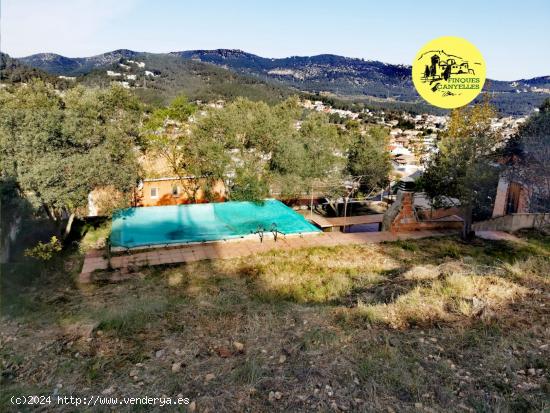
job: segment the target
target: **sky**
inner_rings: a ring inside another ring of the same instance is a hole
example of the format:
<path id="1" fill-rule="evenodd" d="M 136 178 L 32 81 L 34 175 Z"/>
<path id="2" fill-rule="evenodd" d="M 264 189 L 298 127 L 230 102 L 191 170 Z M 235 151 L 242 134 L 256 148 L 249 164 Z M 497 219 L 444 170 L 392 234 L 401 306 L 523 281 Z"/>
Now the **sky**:
<path id="1" fill-rule="evenodd" d="M 550 0 L 443 1 L 399 0 L 330 1 L 316 0 L 241 1 L 237 0 L 218 1 L 150 0 L 1 0 L 0 30 L 2 51 L 14 57 L 20 57 L 42 52 L 51 52 L 70 57 L 90 56 L 121 48 L 151 52 L 163 52 L 198 49 L 232 48 L 239 49 L 265 57 L 301 56 L 328 53 L 399 64 L 411 64 L 417 51 L 429 40 L 442 36 L 458 36 L 469 40 L 480 50 L 486 61 L 488 78 L 500 80 L 513 80 L 550 74 Z"/>

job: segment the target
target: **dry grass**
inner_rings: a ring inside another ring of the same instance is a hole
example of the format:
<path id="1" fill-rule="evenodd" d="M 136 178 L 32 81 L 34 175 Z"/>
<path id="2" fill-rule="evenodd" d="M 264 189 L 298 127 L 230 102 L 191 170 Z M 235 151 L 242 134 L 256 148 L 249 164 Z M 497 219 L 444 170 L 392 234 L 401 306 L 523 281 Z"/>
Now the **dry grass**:
<path id="1" fill-rule="evenodd" d="M 236 272 L 247 281 L 250 291 L 259 298 L 266 300 L 290 300 L 301 303 L 321 303 L 335 300 L 349 293 L 355 288 L 359 288 L 374 284 L 382 279 L 380 273 L 398 268 L 400 264 L 395 260 L 388 257 L 377 247 L 363 248 L 356 246 L 348 247 L 316 248 L 295 251 L 277 252 L 234 262 L 232 270 Z"/>
<path id="2" fill-rule="evenodd" d="M 64 272 L 73 256 L 25 290 L 18 290 L 19 307 L 5 307 L 0 343 L 3 394 L 0 400 L 0 411 L 12 410 L 7 394 L 49 394 L 61 383 L 60 394 L 98 394 L 112 387 L 115 396 L 183 394 L 196 402 L 197 411 L 414 411 L 429 408 L 433 411 L 543 411 L 548 408 L 550 349 L 544 345 L 550 341 L 549 294 L 550 240 L 530 236 L 522 246 L 482 241 L 466 245 L 455 239 L 418 240 L 370 246 L 321 248 L 273 252 L 243 259 L 208 261 L 189 265 L 143 268 L 141 277 L 118 284 L 99 284 L 83 289 L 69 283 L 75 274 Z M 181 371 L 173 373 L 172 365 L 181 362 Z"/>
<path id="3" fill-rule="evenodd" d="M 461 317 L 471 317 L 489 311 L 497 311 L 510 304 L 516 299 L 523 297 L 528 293 L 527 289 L 493 275 L 465 275 L 458 273 L 436 280 L 427 285 L 418 285 L 408 292 L 396 298 L 394 302 L 388 303 L 371 305 L 359 303 L 356 308 L 347 311 L 352 318 L 363 318 L 371 322 L 383 322 L 395 328 L 402 328 L 414 325 L 429 325 L 438 322 L 446 322 L 455 321 Z"/>

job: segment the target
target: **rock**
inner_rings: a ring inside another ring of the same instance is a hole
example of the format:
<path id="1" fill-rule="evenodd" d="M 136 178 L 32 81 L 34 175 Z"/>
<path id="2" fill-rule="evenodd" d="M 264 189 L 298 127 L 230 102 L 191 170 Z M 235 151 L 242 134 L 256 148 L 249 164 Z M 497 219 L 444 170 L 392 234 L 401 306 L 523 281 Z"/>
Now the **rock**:
<path id="1" fill-rule="evenodd" d="M 165 355 L 165 350 L 163 349 L 161 349 L 155 352 L 155 356 L 156 358 L 160 358 Z"/>
<path id="2" fill-rule="evenodd" d="M 92 335 L 94 330 L 99 326 L 99 322 L 83 322 L 85 323 L 79 322 L 81 323 L 75 323 L 67 326 L 66 330 L 69 335 L 78 338 L 89 339 Z"/>
<path id="3" fill-rule="evenodd" d="M 171 369 L 173 373 L 177 373 L 178 372 L 181 370 L 182 364 L 181 362 L 175 362 L 177 363 L 173 363 Z"/>
<path id="4" fill-rule="evenodd" d="M 215 374 L 211 373 L 207 373 L 205 377 L 205 381 L 208 382 L 214 379 L 215 378 Z"/>
<path id="5" fill-rule="evenodd" d="M 115 387 L 111 386 L 105 389 L 101 392 L 104 395 L 110 395 L 114 392 L 114 388 Z"/>
<path id="6" fill-rule="evenodd" d="M 197 402 L 193 401 L 188 405 L 188 409 L 190 412 L 194 412 L 196 409 L 196 403 Z"/>
<path id="7" fill-rule="evenodd" d="M 233 341 L 233 346 L 236 351 L 241 353 L 244 352 L 244 344 L 237 341 L 235 341 L 234 343 Z"/>
<path id="8" fill-rule="evenodd" d="M 131 377 L 135 377 L 138 376 L 138 371 L 136 369 L 132 369 L 129 373 L 130 378 Z"/>
<path id="9" fill-rule="evenodd" d="M 231 357 L 232 353 L 231 354 L 230 350 L 223 346 L 221 347 L 216 348 L 216 351 L 219 357 L 224 358 L 226 358 Z"/>
<path id="10" fill-rule="evenodd" d="M 414 405 L 416 409 L 421 409 L 423 406 L 423 404 L 419 402 L 416 402 Z"/>
<path id="11" fill-rule="evenodd" d="M 272 402 L 272 401 L 276 400 L 280 400 L 282 397 L 282 393 L 278 391 L 272 392 L 274 391 L 270 391 L 268 396 L 268 400 Z"/>
<path id="12" fill-rule="evenodd" d="M 279 360 L 278 360 L 280 364 L 282 364 L 286 361 L 286 357 L 285 355 L 281 355 L 279 358 Z"/>
<path id="13" fill-rule="evenodd" d="M 528 368 L 528 374 L 532 376 L 535 376 L 536 374 L 536 370 L 534 368 L 530 368 L 529 370 Z"/>

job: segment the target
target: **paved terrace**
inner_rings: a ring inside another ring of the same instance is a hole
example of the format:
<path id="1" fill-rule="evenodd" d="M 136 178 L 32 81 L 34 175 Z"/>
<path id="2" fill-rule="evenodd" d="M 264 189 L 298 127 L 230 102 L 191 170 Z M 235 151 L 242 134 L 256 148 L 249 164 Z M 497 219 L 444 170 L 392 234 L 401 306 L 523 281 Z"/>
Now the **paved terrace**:
<path id="1" fill-rule="evenodd" d="M 271 238 L 264 238 L 263 244 L 257 239 L 224 241 L 175 247 L 159 248 L 141 252 L 132 252 L 111 257 L 111 268 L 116 269 L 122 269 L 132 266 L 175 264 L 206 260 L 242 257 L 273 250 L 288 250 L 306 247 L 329 246 L 356 244 L 370 244 L 403 239 L 414 239 L 457 234 L 454 230 L 427 230 L 402 233 L 380 232 L 349 233 L 333 232 L 299 236 L 279 237 L 276 242 Z M 87 252 L 79 279 L 83 283 L 94 282 L 94 271 L 106 270 L 108 266 L 108 260 L 103 257 L 103 252 L 98 250 Z"/>

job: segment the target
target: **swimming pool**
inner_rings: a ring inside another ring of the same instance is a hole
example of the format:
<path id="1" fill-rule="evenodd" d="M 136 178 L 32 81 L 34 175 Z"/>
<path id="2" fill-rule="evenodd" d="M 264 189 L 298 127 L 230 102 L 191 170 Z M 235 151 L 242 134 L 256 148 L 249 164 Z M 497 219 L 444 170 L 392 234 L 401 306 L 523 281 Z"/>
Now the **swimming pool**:
<path id="1" fill-rule="evenodd" d="M 297 234 L 321 232 L 318 228 L 309 223 L 305 218 L 279 201 L 270 199 L 260 203 L 248 202 L 231 202 L 169 206 L 129 208 L 117 211 L 113 216 L 111 238 L 111 245 L 114 249 L 142 247 L 233 239 L 240 238 L 253 234 L 261 227 L 268 233 L 274 225 L 279 232 L 285 234 Z"/>

